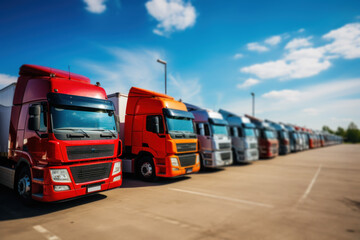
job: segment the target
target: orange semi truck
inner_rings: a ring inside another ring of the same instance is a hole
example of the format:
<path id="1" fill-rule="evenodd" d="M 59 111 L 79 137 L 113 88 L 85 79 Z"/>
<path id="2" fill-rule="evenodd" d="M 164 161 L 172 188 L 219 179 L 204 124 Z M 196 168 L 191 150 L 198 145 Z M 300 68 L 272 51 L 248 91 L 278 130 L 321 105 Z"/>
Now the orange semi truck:
<path id="1" fill-rule="evenodd" d="M 136 173 L 142 180 L 149 181 L 153 180 L 157 177 L 174 177 L 199 171 L 200 167 L 197 136 L 194 130 L 194 126 L 193 121 L 194 117 L 192 113 L 188 112 L 184 103 L 175 100 L 171 97 L 167 95 L 134 87 L 132 87 L 128 95 L 119 93 L 108 95 L 108 98 L 114 103 L 119 122 L 120 137 L 124 144 L 122 159 L 124 172 Z"/>
<path id="2" fill-rule="evenodd" d="M 121 161 L 118 157 L 121 153 L 121 143 L 117 134 L 113 103 L 108 100 L 104 89 L 97 84 L 91 84 L 89 78 L 80 75 L 51 68 L 33 65 L 23 65 L 20 69 L 19 77 L 17 83 L 12 84 L 0 91 L 0 154 L 0 183 L 13 189 L 24 203 L 29 203 L 33 200 L 48 202 L 68 199 L 85 195 L 94 192 L 106 190 L 120 186 L 122 182 Z"/>

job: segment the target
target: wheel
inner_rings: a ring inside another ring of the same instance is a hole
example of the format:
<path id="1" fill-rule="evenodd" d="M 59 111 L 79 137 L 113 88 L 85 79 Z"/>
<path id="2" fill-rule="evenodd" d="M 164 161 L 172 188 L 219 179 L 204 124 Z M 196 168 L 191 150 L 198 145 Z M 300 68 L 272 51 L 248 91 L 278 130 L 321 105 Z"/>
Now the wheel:
<path id="1" fill-rule="evenodd" d="M 32 196 L 31 174 L 29 167 L 25 166 L 21 168 L 15 184 L 16 192 L 17 195 L 22 203 L 26 205 L 29 205 L 33 203 Z"/>
<path id="2" fill-rule="evenodd" d="M 146 156 L 144 156 L 140 158 L 137 164 L 137 171 L 136 171 L 139 178 L 144 181 L 153 181 L 156 179 L 155 168 L 152 157 Z"/>

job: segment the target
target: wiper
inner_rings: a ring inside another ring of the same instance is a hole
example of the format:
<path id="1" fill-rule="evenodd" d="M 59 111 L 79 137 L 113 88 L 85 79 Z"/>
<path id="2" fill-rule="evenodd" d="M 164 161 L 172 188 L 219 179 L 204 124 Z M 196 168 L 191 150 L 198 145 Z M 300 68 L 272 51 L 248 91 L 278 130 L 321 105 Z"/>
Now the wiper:
<path id="1" fill-rule="evenodd" d="M 89 138 L 91 137 L 82 129 L 78 128 L 57 128 L 53 130 L 70 130 L 75 132 L 77 130 L 81 131 L 83 134 L 83 136 L 85 136 Z M 75 136 L 77 135 L 73 135 L 69 134 L 69 136 Z"/>
<path id="2" fill-rule="evenodd" d="M 105 131 L 109 131 L 110 132 L 112 136 L 116 138 L 116 136 L 111 130 L 105 129 L 100 129 L 98 130 Z M 106 135 L 102 133 L 99 135 L 102 137 L 107 137 L 110 135 Z"/>

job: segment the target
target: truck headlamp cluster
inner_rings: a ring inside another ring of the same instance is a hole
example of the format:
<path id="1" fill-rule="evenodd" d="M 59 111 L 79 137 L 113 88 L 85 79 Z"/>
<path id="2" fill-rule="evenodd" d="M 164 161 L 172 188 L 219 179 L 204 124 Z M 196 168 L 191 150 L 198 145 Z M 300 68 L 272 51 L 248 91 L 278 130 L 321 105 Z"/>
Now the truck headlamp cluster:
<path id="1" fill-rule="evenodd" d="M 198 164 L 200 162 L 199 155 L 198 153 L 196 156 L 196 164 Z"/>
<path id="2" fill-rule="evenodd" d="M 179 166 L 179 165 L 178 161 L 176 157 L 172 157 L 170 158 L 172 166 Z"/>
<path id="3" fill-rule="evenodd" d="M 114 165 L 112 175 L 113 175 L 117 174 L 121 172 L 121 162 L 115 162 Z"/>
<path id="4" fill-rule="evenodd" d="M 50 171 L 51 177 L 54 182 L 58 182 L 67 183 L 71 182 L 71 180 L 68 172 L 67 169 L 50 169 Z"/>

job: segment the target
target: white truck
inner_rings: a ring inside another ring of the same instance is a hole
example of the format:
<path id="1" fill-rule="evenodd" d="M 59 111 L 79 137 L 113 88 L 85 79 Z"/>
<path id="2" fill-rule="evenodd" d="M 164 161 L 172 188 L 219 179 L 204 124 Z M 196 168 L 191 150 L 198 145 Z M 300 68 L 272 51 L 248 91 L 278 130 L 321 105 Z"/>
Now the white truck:
<path id="1" fill-rule="evenodd" d="M 231 148 L 231 139 L 228 133 L 227 127 L 228 123 L 224 119 L 221 114 L 212 110 L 207 109 L 203 109 L 194 105 L 189 104 L 185 103 L 186 106 L 189 112 L 193 113 L 194 117 L 195 117 L 194 121 L 196 126 L 196 131 L 199 142 L 199 150 L 202 167 L 209 168 L 215 168 L 233 164 L 233 158 Z"/>
<path id="2" fill-rule="evenodd" d="M 248 163 L 259 159 L 258 144 L 257 138 L 255 134 L 255 126 L 248 118 L 243 116 L 239 116 L 230 112 L 220 109 L 219 112 L 229 124 L 229 130 L 232 141 L 232 150 L 234 161 L 240 163 Z"/>

